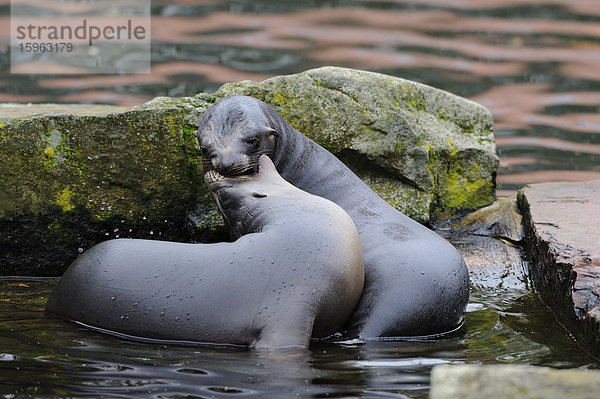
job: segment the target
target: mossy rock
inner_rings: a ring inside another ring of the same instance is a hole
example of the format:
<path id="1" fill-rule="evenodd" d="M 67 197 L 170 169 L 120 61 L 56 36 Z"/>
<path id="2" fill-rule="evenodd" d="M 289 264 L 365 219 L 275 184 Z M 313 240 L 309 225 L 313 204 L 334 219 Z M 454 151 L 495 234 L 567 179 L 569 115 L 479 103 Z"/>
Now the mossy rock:
<path id="1" fill-rule="evenodd" d="M 0 104 L 0 275 L 60 275 L 80 252 L 103 240 L 119 237 L 148 238 L 189 242 L 221 240 L 224 236 L 220 216 L 202 178 L 200 154 L 193 134 L 204 110 L 218 99 L 235 94 L 252 95 L 270 104 L 293 126 L 337 155 L 385 199 L 401 211 L 422 222 L 486 205 L 493 200 L 497 163 L 490 114 L 484 107 L 440 90 L 389 76 L 356 70 L 326 67 L 294 75 L 272 78 L 261 83 L 245 82 L 224 85 L 214 95 L 203 93 L 194 97 L 178 98 L 158 97 L 143 105 L 127 109 L 113 106 L 40 104 L 34 105 Z"/>
<path id="2" fill-rule="evenodd" d="M 211 232 L 218 228 L 218 214 L 199 172 L 200 157 L 194 135 L 196 121 L 188 121 L 193 109 L 205 108 L 211 103 L 199 104 L 198 100 L 189 99 L 195 106 L 189 106 L 183 99 L 164 101 L 157 99 L 143 106 L 125 109 L 115 107 L 71 105 L 26 105 L 4 104 L 0 109 L 0 227 L 0 275 L 58 275 L 66 268 L 79 252 L 102 240 L 119 237 L 155 238 L 179 241 L 195 241 L 209 238 Z"/>
<path id="3" fill-rule="evenodd" d="M 220 98 L 236 95 L 249 95 L 262 100 L 274 107 L 291 125 L 341 158 L 383 198 L 408 215 L 422 222 L 427 222 L 433 217 L 449 217 L 465 210 L 478 208 L 492 202 L 495 195 L 495 179 L 498 163 L 495 147 L 491 114 L 485 107 L 447 92 L 417 83 L 377 73 L 334 67 L 323 67 L 288 76 L 278 76 L 260 83 L 247 81 L 224 85 L 214 94 Z"/>

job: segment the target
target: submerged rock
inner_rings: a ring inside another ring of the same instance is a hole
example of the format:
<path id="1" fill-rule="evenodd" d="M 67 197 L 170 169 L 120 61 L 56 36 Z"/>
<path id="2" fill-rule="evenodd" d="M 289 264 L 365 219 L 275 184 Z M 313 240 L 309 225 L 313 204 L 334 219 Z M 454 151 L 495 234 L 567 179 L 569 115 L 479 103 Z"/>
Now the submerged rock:
<path id="1" fill-rule="evenodd" d="M 527 265 L 523 259 L 522 242 L 524 237 L 522 225 L 522 217 L 514 199 L 501 199 L 488 206 L 469 214 L 461 220 L 438 227 L 436 231 L 446 238 L 458 249 L 468 266 L 471 284 L 475 289 L 486 290 L 502 290 L 504 294 L 519 297 L 530 292 L 527 274 Z"/>
<path id="2" fill-rule="evenodd" d="M 529 185 L 519 192 L 519 205 L 523 213 L 526 237 L 526 251 L 531 260 L 530 274 L 535 288 L 541 298 L 553 311 L 558 321 L 568 329 L 582 347 L 596 357 L 600 357 L 600 180 L 582 183 L 550 183 Z"/>
<path id="3" fill-rule="evenodd" d="M 243 82 L 225 85 L 214 95 L 202 93 L 192 98 L 157 97 L 146 104 L 128 109 L 113 106 L 44 104 L 40 105 L 0 104 L 0 275 L 59 275 L 80 252 L 101 241 L 117 237 L 152 238 L 179 241 L 203 241 L 221 238 L 222 221 L 202 178 L 200 155 L 194 135 L 198 121 L 205 109 L 220 98 L 235 94 L 253 95 L 269 103 L 299 130 L 335 153 L 392 205 L 422 222 L 482 206 L 493 201 L 497 163 L 490 112 L 470 101 L 427 86 L 380 74 L 340 68 L 321 68 L 294 75 L 277 77 L 261 83 Z"/>
<path id="4" fill-rule="evenodd" d="M 440 365 L 432 368 L 430 399 L 511 399 L 515 398 L 524 399 L 596 399 L 600 390 L 600 370 L 560 370 L 544 367 L 513 365 Z"/>

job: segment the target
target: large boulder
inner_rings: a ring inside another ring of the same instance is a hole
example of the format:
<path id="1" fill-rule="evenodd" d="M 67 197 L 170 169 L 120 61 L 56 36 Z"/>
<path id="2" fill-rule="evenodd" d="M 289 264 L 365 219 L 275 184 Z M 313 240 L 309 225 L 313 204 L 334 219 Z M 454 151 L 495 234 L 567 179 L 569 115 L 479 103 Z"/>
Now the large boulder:
<path id="1" fill-rule="evenodd" d="M 490 113 L 482 106 L 440 90 L 389 76 L 361 71 L 327 67 L 289 76 L 276 77 L 260 83 L 246 82 L 224 85 L 215 95 L 200 94 L 192 98 L 156 98 L 146 104 L 128 109 L 109 106 L 0 104 L 0 275 L 59 275 L 81 251 L 102 240 L 119 237 L 132 237 L 184 241 L 206 241 L 223 239 L 222 221 L 202 179 L 201 160 L 193 133 L 204 110 L 218 99 L 235 94 L 253 95 L 272 105 L 292 125 L 340 157 L 384 198 L 411 217 L 423 222 L 483 206 L 493 200 L 497 162 Z"/>
<path id="2" fill-rule="evenodd" d="M 495 151 L 492 116 L 485 107 L 447 92 L 407 80 L 371 72 L 334 67 L 324 67 L 289 76 L 278 76 L 259 83 L 247 81 L 224 85 L 214 94 L 218 97 L 237 95 L 247 95 L 255 97 L 271 105 L 294 127 L 338 156 L 383 198 L 409 216 L 426 223 L 432 217 L 446 217 L 466 209 L 475 209 L 493 202 L 495 191 L 495 179 L 498 163 Z"/>
<path id="3" fill-rule="evenodd" d="M 524 219 L 526 237 L 525 248 L 530 260 L 530 276 L 536 290 L 542 299 L 552 310 L 559 322 L 568 329 L 582 347 L 595 356 L 600 358 L 600 180 L 581 183 L 549 183 L 529 185 L 519 192 L 518 198 Z"/>

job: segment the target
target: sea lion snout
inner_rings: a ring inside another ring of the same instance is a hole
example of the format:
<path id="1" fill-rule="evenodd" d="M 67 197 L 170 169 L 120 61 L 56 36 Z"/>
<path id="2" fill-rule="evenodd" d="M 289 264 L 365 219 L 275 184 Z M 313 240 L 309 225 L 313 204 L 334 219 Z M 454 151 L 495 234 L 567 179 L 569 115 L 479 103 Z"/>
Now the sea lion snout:
<path id="1" fill-rule="evenodd" d="M 252 163 L 249 156 L 234 149 L 225 149 L 227 150 L 222 150 L 214 154 L 210 159 L 210 166 L 221 175 L 231 177 L 246 175 L 252 175 L 258 172 L 258 166 L 256 163 Z"/>

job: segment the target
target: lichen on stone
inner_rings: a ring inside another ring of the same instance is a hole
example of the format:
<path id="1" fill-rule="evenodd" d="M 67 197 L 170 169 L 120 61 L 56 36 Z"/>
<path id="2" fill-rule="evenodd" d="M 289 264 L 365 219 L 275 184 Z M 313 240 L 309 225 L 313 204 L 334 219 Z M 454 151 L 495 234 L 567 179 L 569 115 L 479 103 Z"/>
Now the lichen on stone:
<path id="1" fill-rule="evenodd" d="M 12 257 L 4 260 L 0 274 L 15 273 L 20 265 L 30 265 L 31 271 L 20 270 L 19 274 L 60 274 L 81 248 L 86 248 L 101 240 L 119 237 L 156 238 L 194 242 L 222 234 L 223 222 L 202 177 L 202 161 L 195 134 L 199 120 L 206 109 L 220 99 L 233 95 L 250 95 L 268 103 L 295 128 L 343 160 L 381 196 L 399 210 L 424 223 L 435 217 L 448 216 L 489 203 L 493 199 L 497 164 L 490 112 L 480 105 L 434 88 L 386 75 L 342 68 L 326 67 L 287 76 L 278 76 L 260 83 L 245 81 L 224 85 L 215 93 L 180 98 L 158 97 L 147 103 L 130 108 L 90 105 L 0 105 L 0 225 L 0 246 L 7 248 Z"/>

